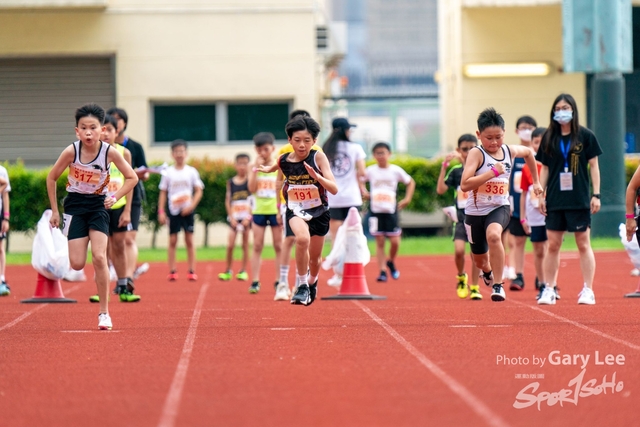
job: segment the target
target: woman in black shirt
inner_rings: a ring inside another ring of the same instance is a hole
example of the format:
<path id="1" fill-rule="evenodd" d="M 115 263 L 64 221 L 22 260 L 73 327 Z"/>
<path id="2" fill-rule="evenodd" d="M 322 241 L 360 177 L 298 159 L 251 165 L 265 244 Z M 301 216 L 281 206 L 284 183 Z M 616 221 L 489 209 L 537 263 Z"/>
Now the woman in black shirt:
<path id="1" fill-rule="evenodd" d="M 590 243 L 591 214 L 597 213 L 600 209 L 600 176 L 598 158 L 602 151 L 594 134 L 587 128 L 580 126 L 577 106 L 573 97 L 568 94 L 561 94 L 554 100 L 550 115 L 550 124 L 544 135 L 538 154 L 538 159 L 542 164 L 540 179 L 546 198 L 540 200 L 540 210 L 546 217 L 546 225 L 549 242 L 548 252 L 544 262 L 545 278 L 550 282 L 540 287 L 538 304 L 555 304 L 558 295 L 555 290 L 559 265 L 559 252 L 565 231 L 574 232 L 579 252 L 584 285 L 579 297 L 578 304 L 596 304 L 592 288 L 595 271 L 595 259 Z M 590 177 L 593 191 L 590 195 Z"/>

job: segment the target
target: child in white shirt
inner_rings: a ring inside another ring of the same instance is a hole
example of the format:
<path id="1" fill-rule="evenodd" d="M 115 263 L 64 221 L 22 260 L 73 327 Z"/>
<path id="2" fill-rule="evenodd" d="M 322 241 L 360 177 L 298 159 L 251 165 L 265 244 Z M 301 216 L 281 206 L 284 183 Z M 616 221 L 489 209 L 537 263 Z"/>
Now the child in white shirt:
<path id="1" fill-rule="evenodd" d="M 378 164 L 366 167 L 365 178 L 370 183 L 370 191 L 364 196 L 370 198 L 369 232 L 376 238 L 376 254 L 380 271 L 377 281 L 382 282 L 387 282 L 386 264 L 393 279 L 398 279 L 400 274 L 395 265 L 395 259 L 399 248 L 401 231 L 398 225 L 398 211 L 406 207 L 412 199 L 416 183 L 401 167 L 388 163 L 391 156 L 391 148 L 387 143 L 379 142 L 374 145 L 372 152 Z M 397 202 L 397 185 L 400 181 L 407 186 L 405 198 Z M 385 253 L 385 242 L 388 237 L 391 244 L 388 260 Z"/>

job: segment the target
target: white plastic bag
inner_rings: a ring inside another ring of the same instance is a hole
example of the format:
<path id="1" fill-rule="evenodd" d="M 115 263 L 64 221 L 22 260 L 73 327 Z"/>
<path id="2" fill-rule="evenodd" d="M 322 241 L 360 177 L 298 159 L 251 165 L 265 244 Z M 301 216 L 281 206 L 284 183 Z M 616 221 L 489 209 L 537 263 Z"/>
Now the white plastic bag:
<path id="1" fill-rule="evenodd" d="M 627 241 L 626 232 L 626 225 L 622 223 L 619 226 L 619 234 L 623 245 L 631 261 L 635 268 L 640 269 L 640 247 L 637 240 L 635 232 L 632 237 L 631 241 Z"/>
<path id="2" fill-rule="evenodd" d="M 366 236 L 364 234 L 359 213 L 356 208 L 351 208 L 347 217 L 336 233 L 336 237 L 331 252 L 322 263 L 322 268 L 328 270 L 333 267 L 335 274 L 343 275 L 343 269 L 346 257 L 348 262 L 353 263 L 361 263 L 366 266 L 370 260 L 370 253 L 368 248 Z M 347 253 L 348 249 L 351 252 Z"/>
<path id="3" fill-rule="evenodd" d="M 33 242 L 32 255 L 32 267 L 41 274 L 49 279 L 54 280 L 63 278 L 67 273 L 70 268 L 67 239 L 59 228 L 51 228 L 49 222 L 52 214 L 52 210 L 46 210 L 43 214 L 37 225 L 37 232 Z"/>

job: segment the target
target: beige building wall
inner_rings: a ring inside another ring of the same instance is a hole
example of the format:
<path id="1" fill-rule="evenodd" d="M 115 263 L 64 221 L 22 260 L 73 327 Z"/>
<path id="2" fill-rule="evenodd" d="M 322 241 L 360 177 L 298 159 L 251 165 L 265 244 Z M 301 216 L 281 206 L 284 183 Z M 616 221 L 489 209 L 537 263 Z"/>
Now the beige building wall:
<path id="1" fill-rule="evenodd" d="M 582 122 L 586 124 L 586 86 L 584 73 L 562 73 L 562 24 L 560 1 L 517 1 L 443 0 L 438 4 L 443 7 L 440 12 L 440 77 L 442 118 L 441 145 L 443 152 L 454 148 L 461 133 L 475 133 L 477 116 L 484 108 L 493 107 L 504 116 L 506 124 L 506 143 L 519 143 L 515 131 L 515 124 L 518 117 L 527 114 L 533 116 L 541 127 L 549 125 L 551 105 L 557 95 L 564 92 L 572 94 L 577 101 Z M 494 62 L 549 62 L 553 71 L 546 77 L 508 78 L 468 78 L 463 75 L 463 65 L 471 63 L 489 63 Z M 499 6 L 503 4 L 528 4 L 528 6 Z M 470 3 L 475 7 L 464 7 Z"/>
<path id="2" fill-rule="evenodd" d="M 187 2 L 163 0 L 131 0 L 85 1 L 43 0 L 23 2 L 12 0 L 9 8 L 0 8 L 0 57 L 114 55 L 117 104 L 128 112 L 130 120 L 127 133 L 145 145 L 148 160 L 169 160 L 169 149 L 165 146 L 152 146 L 152 101 L 181 103 L 229 101 L 289 101 L 293 108 L 304 108 L 317 115 L 322 70 L 316 51 L 315 26 L 323 17 L 320 9 L 323 3 L 310 0 L 191 0 Z M 192 156 L 231 157 L 240 151 L 252 150 L 251 146 L 234 144 L 194 145 L 189 149 Z M 21 9 L 19 4 L 37 4 L 43 7 Z M 73 3 L 84 4 L 90 8 L 64 7 Z"/>

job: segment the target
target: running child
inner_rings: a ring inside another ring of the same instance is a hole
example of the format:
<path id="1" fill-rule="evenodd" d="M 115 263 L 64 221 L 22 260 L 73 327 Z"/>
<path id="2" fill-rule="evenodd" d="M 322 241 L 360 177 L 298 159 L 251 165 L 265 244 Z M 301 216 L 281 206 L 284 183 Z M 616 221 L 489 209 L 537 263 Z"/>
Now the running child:
<path id="1" fill-rule="evenodd" d="M 505 301 L 505 294 L 502 281 L 495 283 L 493 271 L 502 272 L 505 258 L 505 254 L 501 239 L 503 231 L 508 225 L 510 218 L 509 193 L 509 179 L 514 157 L 523 157 L 531 170 L 534 194 L 539 195 L 543 192 L 539 182 L 533 150 L 528 147 L 515 145 L 511 146 L 503 144 L 505 128 L 504 118 L 492 108 L 486 108 L 479 116 L 477 121 L 478 129 L 476 133 L 482 145 L 470 150 L 461 179 L 461 190 L 474 192 L 467 200 L 465 211 L 465 226 L 476 266 L 482 271 L 481 276 L 487 286 L 492 286 L 493 290 L 490 298 L 494 301 Z"/>
<path id="2" fill-rule="evenodd" d="M 188 267 L 187 280 L 196 281 L 198 277 L 195 272 L 196 255 L 193 240 L 195 217 L 195 210 L 202 197 L 204 185 L 197 170 L 193 167 L 186 164 L 187 152 L 187 142 L 179 139 L 171 142 L 171 151 L 175 164 L 167 168 L 165 173 L 162 177 L 159 186 L 160 191 L 158 205 L 158 222 L 163 225 L 168 222 L 170 234 L 168 252 L 168 263 L 170 272 L 168 276 L 168 281 L 175 281 L 179 278 L 176 267 L 176 252 L 178 233 L 183 229 L 187 253 Z M 168 216 L 164 209 L 168 201 Z"/>
<path id="3" fill-rule="evenodd" d="M 140 301 L 140 296 L 133 293 L 134 289 L 133 279 L 127 276 L 127 254 L 125 242 L 126 232 L 131 229 L 131 210 L 133 191 L 117 201 L 108 211 L 110 217 L 109 230 L 109 238 L 107 251 L 108 257 L 112 264 L 117 276 L 117 283 L 113 293 L 119 295 L 120 302 L 136 302 Z M 102 134 L 102 140 L 120 153 L 129 164 L 131 164 L 131 153 L 127 148 L 115 142 L 117 131 L 117 119 L 113 116 L 106 114 L 104 126 L 105 130 Z M 108 186 L 108 195 L 113 195 L 121 188 L 124 182 L 124 176 L 115 165 L 110 164 L 110 180 Z M 89 298 L 90 302 L 99 303 L 99 295 L 94 295 Z"/>
<path id="4" fill-rule="evenodd" d="M 4 166 L 0 165 L 0 213 L 1 211 L 0 223 L 0 296 L 6 296 L 10 295 L 10 288 L 6 281 L 5 273 L 6 265 L 6 254 L 4 241 L 9 230 L 10 212 L 10 205 L 9 194 L 11 190 L 8 173 Z"/>
<path id="5" fill-rule="evenodd" d="M 458 297 L 463 299 L 470 295 L 470 299 L 475 300 L 482 300 L 482 295 L 480 292 L 478 282 L 479 271 L 472 258 L 471 267 L 471 285 L 469 285 L 469 278 L 465 270 L 465 248 L 468 241 L 464 223 L 465 221 L 465 208 L 469 193 L 461 190 L 460 185 L 462 175 L 467 159 L 469 151 L 473 148 L 477 146 L 477 137 L 471 134 L 463 134 L 458 140 L 458 146 L 455 152 L 448 154 L 442 164 L 437 183 L 437 193 L 440 195 L 444 194 L 449 188 L 455 188 L 455 200 L 457 215 L 457 221 L 455 225 L 453 238 L 455 249 L 455 263 L 457 270 L 457 293 Z M 461 163 L 454 166 L 447 172 L 447 168 L 449 164 L 455 158 L 460 159 Z"/>
<path id="6" fill-rule="evenodd" d="M 282 219 L 279 214 L 278 205 L 278 196 L 276 186 L 277 172 L 265 173 L 260 170 L 260 166 L 272 166 L 276 162 L 273 157 L 275 136 L 267 132 L 262 132 L 255 135 L 253 139 L 257 156 L 256 160 L 249 174 L 248 187 L 253 196 L 254 206 L 252 213 L 253 250 L 251 263 L 252 271 L 252 283 L 248 292 L 254 294 L 260 291 L 260 280 L 261 258 L 264 245 L 265 230 L 268 225 L 271 229 L 272 238 L 275 254 L 276 272 L 279 272 L 279 264 L 283 237 L 282 228 Z M 278 282 L 277 275 L 274 284 L 274 290 L 277 286 Z"/>
<path id="7" fill-rule="evenodd" d="M 286 234 L 286 226 L 285 228 L 285 236 L 282 244 L 280 264 L 280 276 L 274 298 L 275 301 L 285 301 L 290 299 L 291 293 L 288 280 L 291 252 L 295 244 L 295 236 Z M 286 204 L 282 190 L 283 182 L 276 182 L 276 188 L 279 189 L 279 204 L 280 210 L 283 220 L 283 224 L 286 223 Z M 312 117 L 306 110 L 295 110 L 290 113 L 290 121 L 298 116 L 305 117 Z M 291 144 L 287 143 L 279 149 L 277 159 L 284 154 L 293 152 L 293 148 Z M 323 150 L 317 145 L 312 145 L 312 150 Z M 297 287 L 297 280 L 294 287 L 294 294 Z"/>
<path id="8" fill-rule="evenodd" d="M 545 218 L 539 209 L 539 200 L 532 188 L 532 181 L 531 172 L 526 164 L 522 170 L 522 175 L 520 183 L 523 195 L 520 201 L 520 221 L 526 234 L 529 236 L 533 246 L 534 254 L 534 264 L 536 273 L 535 282 L 536 291 L 540 288 L 540 283 L 546 283 L 544 275 L 543 264 L 547 249 L 547 236 L 545 224 Z M 544 133 L 547 128 L 539 127 L 532 132 L 531 148 L 537 153 Z M 546 295 L 542 302 L 540 297 L 545 294 L 544 290 L 537 295 L 538 304 L 546 304 L 549 299 L 549 295 Z M 554 293 L 554 299 L 558 299 L 556 288 L 547 288 L 550 292 Z M 537 171 L 539 176 L 542 165 L 538 160 L 537 163 Z"/>
<path id="9" fill-rule="evenodd" d="M 372 152 L 377 164 L 365 168 L 365 179 L 370 185 L 370 192 L 363 195 L 370 198 L 370 207 L 369 228 L 370 234 L 376 238 L 376 254 L 380 271 L 377 282 L 387 282 L 387 267 L 391 276 L 396 281 L 399 277 L 401 272 L 394 266 L 400 242 L 401 230 L 398 224 L 398 211 L 403 209 L 411 202 L 415 189 L 415 181 L 400 167 L 389 162 L 391 155 L 391 146 L 384 142 L 378 142 L 372 147 Z M 397 202 L 397 186 L 400 181 L 407 186 L 405 197 Z M 385 253 L 385 244 L 387 237 L 390 242 L 390 249 L 388 259 Z"/>
<path id="10" fill-rule="evenodd" d="M 243 250 L 241 269 L 236 275 L 236 279 L 244 281 L 248 279 L 248 275 L 246 271 L 249 253 L 249 230 L 251 226 L 251 203 L 249 198 L 251 194 L 248 188 L 248 173 L 250 157 L 246 154 L 238 154 L 235 159 L 235 163 L 236 175 L 228 180 L 225 198 L 225 206 L 227 214 L 227 220 L 230 226 L 226 254 L 226 267 L 225 272 L 217 274 L 219 279 L 225 281 L 229 281 L 233 276 L 232 269 L 233 255 L 236 239 L 238 233 L 242 234 L 242 252 Z"/>
<path id="11" fill-rule="evenodd" d="M 90 242 L 95 276 L 100 303 L 98 328 L 102 330 L 112 329 L 112 323 L 108 309 L 109 276 L 107 254 L 107 248 L 109 229 L 109 209 L 121 198 L 132 191 L 138 180 L 135 172 L 119 152 L 100 140 L 102 134 L 105 130 L 104 125 L 105 111 L 96 104 L 88 104 L 76 110 L 76 136 L 80 139 L 64 149 L 46 179 L 48 195 L 52 212 L 50 223 L 52 227 L 60 227 L 60 218 L 56 188 L 56 182 L 65 169 L 69 168 L 67 187 L 68 194 L 64 200 L 64 209 L 63 234 L 67 235 L 68 241 L 70 266 L 75 270 L 83 270 L 87 257 L 87 249 Z M 124 177 L 123 185 L 112 195 L 107 195 L 110 178 L 110 166 L 111 162 L 121 171 Z"/>
<path id="12" fill-rule="evenodd" d="M 338 189 L 325 154 L 311 148 L 317 141 L 320 125 L 310 117 L 297 117 L 287 123 L 285 128 L 289 141 L 295 151 L 281 155 L 276 163 L 270 166 L 260 166 L 261 171 L 267 173 L 278 171 L 278 182 L 284 182 L 283 191 L 287 208 L 285 225 L 288 235 L 294 235 L 296 248 L 295 258 L 299 285 L 291 300 L 292 304 L 310 305 L 317 297 L 317 284 L 325 236 L 328 232 L 330 218 L 327 195 L 327 191 L 336 195 Z"/>

